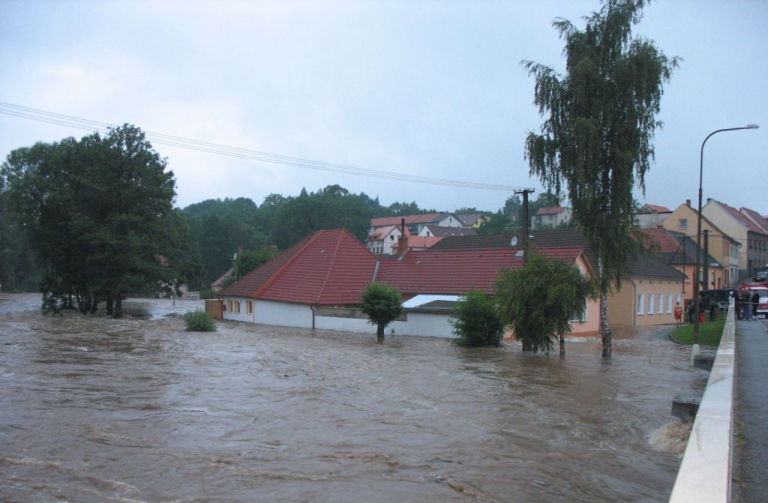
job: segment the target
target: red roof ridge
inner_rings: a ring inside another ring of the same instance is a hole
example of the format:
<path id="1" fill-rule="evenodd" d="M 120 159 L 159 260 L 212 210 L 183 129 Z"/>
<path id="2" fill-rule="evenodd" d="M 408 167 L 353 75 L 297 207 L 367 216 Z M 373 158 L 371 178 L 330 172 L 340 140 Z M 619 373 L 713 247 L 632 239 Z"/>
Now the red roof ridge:
<path id="1" fill-rule="evenodd" d="M 252 295 L 252 297 L 256 298 L 267 289 L 268 286 L 275 282 L 282 273 L 310 244 L 316 240 L 319 235 L 323 233 L 322 229 L 312 234 L 303 246 L 284 264 L 270 276 L 268 280 L 263 283 Z"/>
<path id="2" fill-rule="evenodd" d="M 328 283 L 329 278 L 333 269 L 334 264 L 337 257 L 340 246 L 346 230 L 342 228 L 338 235 L 331 261 L 326 272 L 326 276 L 320 289 L 319 288 L 315 303 L 318 304 Z"/>

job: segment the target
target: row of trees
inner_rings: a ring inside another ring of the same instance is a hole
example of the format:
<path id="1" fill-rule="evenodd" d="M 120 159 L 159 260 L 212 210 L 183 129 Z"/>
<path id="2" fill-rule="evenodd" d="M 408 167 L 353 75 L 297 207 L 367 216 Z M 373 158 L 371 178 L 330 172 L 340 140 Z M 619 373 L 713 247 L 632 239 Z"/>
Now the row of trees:
<path id="1" fill-rule="evenodd" d="M 457 303 L 451 318 L 455 336 L 453 344 L 466 347 L 499 346 L 505 329 L 510 328 L 518 340 L 522 342 L 523 351 L 552 351 L 555 339 L 559 339 L 560 355 L 565 355 L 564 336 L 571 331 L 571 322 L 583 313 L 587 299 L 596 299 L 598 294 L 598 281 L 590 275 L 582 275 L 578 267 L 534 253 L 529 253 L 522 269 L 502 271 L 495 283 L 495 295 L 491 296 L 479 291 L 469 292 Z M 371 323 L 377 326 L 378 341 L 384 340 L 384 328 L 402 314 L 400 293 L 393 287 L 382 283 L 373 283 L 365 289 L 362 297 L 361 310 L 368 315 Z"/>

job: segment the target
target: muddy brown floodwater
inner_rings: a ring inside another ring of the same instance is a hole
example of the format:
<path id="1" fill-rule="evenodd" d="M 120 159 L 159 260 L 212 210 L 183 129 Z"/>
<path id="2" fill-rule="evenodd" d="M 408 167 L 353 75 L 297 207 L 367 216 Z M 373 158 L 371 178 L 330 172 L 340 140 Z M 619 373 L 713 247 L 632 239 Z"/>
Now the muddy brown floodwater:
<path id="1" fill-rule="evenodd" d="M 522 502 L 667 501 L 681 458 L 666 448 L 677 434 L 670 412 L 672 397 L 680 391 L 702 392 L 704 376 L 687 368 L 687 349 L 672 344 L 659 330 L 616 337 L 613 360 L 602 360 L 597 339 L 569 340 L 567 357 L 522 354 L 518 344 L 487 350 L 462 350 L 439 338 L 389 337 L 381 345 L 370 335 L 221 323 L 217 333 L 186 333 L 178 314 L 201 304 L 192 302 L 128 301 L 125 320 L 71 314 L 52 318 L 39 314 L 39 296 L 1 294 L 0 299 L 0 500 L 29 502 L 255 502 L 447 502 L 451 501 Z"/>

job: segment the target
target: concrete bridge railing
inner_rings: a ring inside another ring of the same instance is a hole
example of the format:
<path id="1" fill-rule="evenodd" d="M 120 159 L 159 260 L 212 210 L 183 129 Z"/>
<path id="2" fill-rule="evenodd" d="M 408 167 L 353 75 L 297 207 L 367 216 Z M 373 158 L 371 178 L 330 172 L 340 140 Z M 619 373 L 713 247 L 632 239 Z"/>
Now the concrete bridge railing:
<path id="1" fill-rule="evenodd" d="M 729 308 L 723 333 L 710 376 L 696 416 L 669 503 L 728 503 L 731 498 L 732 464 L 733 450 L 733 419 L 735 388 L 735 327 L 734 306 L 733 299 Z"/>

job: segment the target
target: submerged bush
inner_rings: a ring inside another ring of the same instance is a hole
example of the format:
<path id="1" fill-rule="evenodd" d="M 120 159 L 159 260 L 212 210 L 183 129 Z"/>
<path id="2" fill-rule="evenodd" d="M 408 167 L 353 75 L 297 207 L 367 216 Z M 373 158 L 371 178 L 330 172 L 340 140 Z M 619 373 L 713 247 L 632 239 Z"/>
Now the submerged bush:
<path id="1" fill-rule="evenodd" d="M 449 321 L 453 327 L 453 334 L 457 336 L 451 343 L 456 346 L 469 347 L 499 346 L 503 335 L 504 325 L 499 318 L 496 300 L 492 297 L 487 296 L 484 292 L 473 291 L 467 293 L 463 299 L 456 303 L 454 310 Z"/>
<path id="2" fill-rule="evenodd" d="M 216 325 L 214 320 L 208 312 L 202 311 L 196 311 L 192 312 L 189 312 L 184 315 L 184 319 L 186 324 L 186 331 L 209 332 L 216 331 Z"/>

